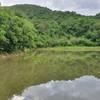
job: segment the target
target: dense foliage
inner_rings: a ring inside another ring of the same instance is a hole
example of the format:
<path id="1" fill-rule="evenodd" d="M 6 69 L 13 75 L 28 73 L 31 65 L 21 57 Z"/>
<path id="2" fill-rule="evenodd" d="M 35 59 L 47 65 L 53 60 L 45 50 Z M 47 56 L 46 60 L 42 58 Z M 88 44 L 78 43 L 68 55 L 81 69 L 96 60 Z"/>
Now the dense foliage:
<path id="1" fill-rule="evenodd" d="M 100 46 L 100 18 L 99 20 L 100 14 L 98 14 L 95 16 L 84 16 L 77 14 L 74 12 L 69 12 L 53 11 L 49 10 L 49 9 L 33 5 L 14 5 L 16 6 L 6 7 L 1 7 L 0 10 L 0 51 L 13 52 L 11 51 L 25 50 L 26 48 L 43 47 L 63 46 Z"/>
<path id="2" fill-rule="evenodd" d="M 25 19 L 20 18 L 16 16 L 12 15 L 8 12 L 3 10 L 1 10 L 0 15 L 0 51 L 12 52 L 13 51 L 24 50 L 26 48 L 32 48 L 36 45 L 34 43 L 36 31 L 32 23 L 31 23 Z"/>

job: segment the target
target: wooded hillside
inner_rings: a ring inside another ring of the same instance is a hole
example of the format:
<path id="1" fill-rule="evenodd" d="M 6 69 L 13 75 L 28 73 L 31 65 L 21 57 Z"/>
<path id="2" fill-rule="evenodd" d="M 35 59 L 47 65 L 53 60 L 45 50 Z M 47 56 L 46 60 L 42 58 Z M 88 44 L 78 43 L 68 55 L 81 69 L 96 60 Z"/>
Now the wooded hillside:
<path id="1" fill-rule="evenodd" d="M 84 16 L 74 13 L 76 12 L 71 12 L 51 11 L 50 9 L 33 5 L 29 5 L 25 4 L 27 5 L 18 5 L 7 7 L 1 7 L 0 10 L 0 52 L 11 52 L 23 50 L 27 49 L 44 47 L 64 46 L 100 46 L 100 14 L 98 14 L 95 16 Z"/>

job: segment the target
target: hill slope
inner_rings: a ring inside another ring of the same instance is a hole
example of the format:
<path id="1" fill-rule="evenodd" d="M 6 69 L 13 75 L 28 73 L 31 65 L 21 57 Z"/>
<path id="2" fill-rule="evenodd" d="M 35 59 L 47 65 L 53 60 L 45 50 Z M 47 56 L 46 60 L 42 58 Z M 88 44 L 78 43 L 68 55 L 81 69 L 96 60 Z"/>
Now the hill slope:
<path id="1" fill-rule="evenodd" d="M 27 26 L 26 29 L 27 29 L 33 32 L 32 39 L 27 39 L 29 40 L 26 42 L 26 39 L 27 38 L 23 39 L 24 42 L 28 43 L 33 44 L 30 46 L 23 46 L 19 45 L 16 50 L 16 43 L 14 44 L 15 46 L 13 49 L 9 50 L 3 49 L 6 48 L 1 46 L 3 45 L 0 44 L 0 48 L 1 52 L 2 50 L 7 52 L 12 51 L 16 51 L 17 49 L 22 50 L 26 49 L 24 48 L 43 47 L 62 46 L 100 46 L 100 19 L 94 16 L 84 16 L 77 14 L 74 12 L 67 12 L 55 11 L 51 11 L 50 9 L 33 5 L 29 5 L 25 4 L 26 5 L 16 5 L 9 7 L 2 7 L 0 10 L 1 14 L 2 12 L 6 13 L 4 14 L 5 16 L 8 12 L 11 19 L 3 18 L 5 17 L 0 15 L 0 25 L 6 27 L 6 25 L 9 25 L 9 22 L 10 21 L 12 22 L 13 20 L 11 17 L 13 16 L 14 18 L 17 17 L 16 22 L 13 22 L 17 24 L 19 21 L 17 23 L 18 18 L 19 20 L 23 20 L 23 24 L 25 22 Z M 12 43 L 9 43 L 7 40 L 9 40 L 10 37 L 12 42 L 12 39 L 10 35 L 11 34 L 12 36 L 15 35 L 11 32 L 8 32 L 8 30 L 5 30 L 1 27 L 0 37 L 1 38 L 0 42 L 1 44 L 1 42 L 2 38 L 6 38 L 6 41 L 10 46 L 8 47 L 12 47 Z M 19 34 L 19 32 L 16 25 L 14 26 L 11 27 L 11 31 L 12 31 L 12 27 L 13 27 L 17 30 L 13 30 L 14 33 Z M 26 34 L 30 34 L 25 30 L 25 36 L 26 38 L 27 36 Z M 3 19 L 3 22 L 5 22 L 5 23 L 1 23 L 1 19 Z M 21 27 L 19 31 L 23 30 L 23 27 Z M 2 34 L 2 31 L 5 31 L 5 34 Z M 23 42 L 19 40 L 22 45 L 23 45 Z M 10 36 L 8 36 L 4 35 L 7 34 Z M 32 31 L 32 29 L 34 30 L 36 31 Z M 5 20 L 9 20 L 9 21 L 7 21 Z M 20 32 L 21 34 L 22 36 L 22 33 Z M 30 26 L 31 28 L 28 27 Z M 5 45 L 5 42 L 4 43 Z"/>

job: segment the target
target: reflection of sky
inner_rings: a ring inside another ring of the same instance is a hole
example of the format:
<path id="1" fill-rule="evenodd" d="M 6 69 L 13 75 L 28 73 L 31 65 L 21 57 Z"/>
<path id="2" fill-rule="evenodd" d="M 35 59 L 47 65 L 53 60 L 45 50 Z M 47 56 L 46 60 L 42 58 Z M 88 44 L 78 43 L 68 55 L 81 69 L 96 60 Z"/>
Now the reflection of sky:
<path id="1" fill-rule="evenodd" d="M 52 9 L 61 10 L 73 11 L 77 11 L 79 13 L 87 15 L 93 15 L 100 12 L 100 0 L 0 0 L 1 1 L 3 5 L 7 5 L 22 4 L 28 4 L 26 3 L 30 4 L 34 4 L 38 5 L 45 6 Z"/>
<path id="2" fill-rule="evenodd" d="M 98 79 L 92 76 L 86 76 L 82 77 L 72 81 L 52 81 L 48 83 L 40 85 L 30 87 L 24 90 L 23 94 L 22 92 L 22 97 L 18 96 L 13 96 L 15 97 L 11 100 L 99 100 L 100 98 L 100 79 Z"/>

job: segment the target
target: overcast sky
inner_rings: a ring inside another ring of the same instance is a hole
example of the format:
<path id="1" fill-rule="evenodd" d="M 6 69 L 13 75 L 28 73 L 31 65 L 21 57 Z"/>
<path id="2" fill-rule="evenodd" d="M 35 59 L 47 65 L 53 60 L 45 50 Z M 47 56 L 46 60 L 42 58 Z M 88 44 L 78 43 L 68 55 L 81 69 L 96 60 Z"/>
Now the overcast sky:
<path id="1" fill-rule="evenodd" d="M 100 12 L 100 0 L 0 0 L 3 5 L 8 5 L 23 4 L 34 4 L 44 6 L 54 10 L 70 11 L 77 11 L 75 12 L 80 13 L 86 15 L 95 15 L 95 14 Z"/>

